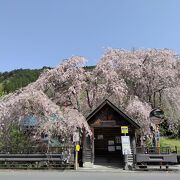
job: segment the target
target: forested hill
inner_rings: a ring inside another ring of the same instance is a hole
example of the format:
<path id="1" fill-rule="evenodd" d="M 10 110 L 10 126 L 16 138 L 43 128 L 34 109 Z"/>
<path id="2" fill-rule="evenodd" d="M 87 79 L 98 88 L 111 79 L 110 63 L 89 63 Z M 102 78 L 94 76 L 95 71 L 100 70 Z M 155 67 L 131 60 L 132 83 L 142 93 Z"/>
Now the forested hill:
<path id="1" fill-rule="evenodd" d="M 0 73 L 0 96 L 4 95 L 2 94 L 7 94 L 16 90 L 22 87 L 24 87 L 28 85 L 30 83 L 36 81 L 39 76 L 44 69 L 52 69 L 49 67 L 44 67 L 40 69 L 19 69 L 8 72 Z M 91 70 L 95 67 L 93 66 L 85 66 L 87 67 L 83 67 L 87 70 Z"/>
<path id="2" fill-rule="evenodd" d="M 51 69 L 48 67 L 44 67 L 40 69 L 19 69 L 8 72 L 0 73 L 0 96 L 4 95 L 2 94 L 7 94 L 16 90 L 22 87 L 24 87 L 30 83 L 36 81 L 40 74 L 44 69 Z"/>

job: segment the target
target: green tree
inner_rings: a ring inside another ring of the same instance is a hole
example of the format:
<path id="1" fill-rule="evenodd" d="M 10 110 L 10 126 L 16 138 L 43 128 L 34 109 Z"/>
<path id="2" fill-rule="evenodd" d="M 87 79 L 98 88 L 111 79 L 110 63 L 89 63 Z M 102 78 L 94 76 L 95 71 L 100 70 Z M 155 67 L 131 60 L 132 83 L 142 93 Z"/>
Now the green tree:
<path id="1" fill-rule="evenodd" d="M 1 135 L 0 146 L 1 151 L 5 152 L 14 153 L 28 153 L 31 148 L 33 144 L 31 140 L 31 135 L 28 133 L 22 130 L 18 125 L 14 124 L 5 132 L 1 132 L 0 137 Z"/>

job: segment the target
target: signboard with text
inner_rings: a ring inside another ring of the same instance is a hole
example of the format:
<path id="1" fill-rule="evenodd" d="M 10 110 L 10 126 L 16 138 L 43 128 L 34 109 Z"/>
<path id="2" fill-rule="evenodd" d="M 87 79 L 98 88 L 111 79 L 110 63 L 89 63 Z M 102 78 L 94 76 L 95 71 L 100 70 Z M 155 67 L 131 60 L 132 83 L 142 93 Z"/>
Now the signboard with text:
<path id="1" fill-rule="evenodd" d="M 123 155 L 131 154 L 130 140 L 129 136 L 121 136 L 122 146 L 122 151 Z"/>
<path id="2" fill-rule="evenodd" d="M 128 126 L 121 126 L 121 133 L 124 134 L 128 134 Z"/>
<path id="3" fill-rule="evenodd" d="M 80 132 L 74 132 L 73 135 L 73 142 L 78 142 L 80 140 L 79 133 Z"/>

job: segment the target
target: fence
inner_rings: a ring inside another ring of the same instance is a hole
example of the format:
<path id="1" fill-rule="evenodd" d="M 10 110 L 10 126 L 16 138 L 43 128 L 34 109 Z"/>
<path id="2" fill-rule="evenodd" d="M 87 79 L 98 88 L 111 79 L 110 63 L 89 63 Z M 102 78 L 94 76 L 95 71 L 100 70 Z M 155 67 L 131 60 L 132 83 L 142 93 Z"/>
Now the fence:
<path id="1" fill-rule="evenodd" d="M 164 147 L 137 147 L 136 150 L 137 155 L 138 153 L 145 154 L 165 154 L 176 153 L 177 155 L 177 147 L 175 146 L 173 147 L 168 146 Z"/>
<path id="2" fill-rule="evenodd" d="M 6 147 L 6 152 L 5 149 L 1 149 L 0 154 L 0 168 L 21 168 L 26 169 L 33 168 L 37 169 L 50 168 L 62 169 L 63 168 L 74 168 L 74 146 L 72 145 L 70 146 L 54 147 L 50 147 L 49 146 L 48 151 L 45 152 L 43 148 L 42 148 L 38 150 L 34 147 L 29 148 L 28 153 L 26 149 L 26 152 L 20 151 L 22 152 L 15 151 L 14 148 L 12 152 L 11 148 L 10 147 Z M 16 152 L 18 153 L 13 153 L 13 151 Z"/>
<path id="3" fill-rule="evenodd" d="M 169 147 L 149 147 L 151 148 L 144 147 L 140 147 L 136 148 L 136 153 L 135 158 L 136 166 L 139 167 L 147 167 L 147 165 L 157 165 L 161 167 L 163 165 L 165 165 L 167 170 L 169 165 L 176 164 L 177 164 L 177 147 L 172 147 L 174 148 L 167 146 Z"/>

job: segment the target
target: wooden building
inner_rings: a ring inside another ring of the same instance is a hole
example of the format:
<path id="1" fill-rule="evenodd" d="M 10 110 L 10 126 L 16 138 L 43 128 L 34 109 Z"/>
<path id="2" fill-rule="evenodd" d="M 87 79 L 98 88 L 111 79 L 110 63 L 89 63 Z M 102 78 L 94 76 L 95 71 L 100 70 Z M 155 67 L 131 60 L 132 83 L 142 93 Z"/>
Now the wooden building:
<path id="1" fill-rule="evenodd" d="M 127 126 L 128 128 L 128 132 L 126 135 L 130 137 L 130 145 L 133 150 L 136 146 L 137 132 L 139 130 L 140 126 L 127 115 L 118 108 L 108 100 L 107 99 L 101 103 L 98 107 L 87 116 L 87 121 L 93 133 L 93 137 L 92 138 L 88 137 L 84 137 L 84 138 L 82 146 L 83 146 L 82 158 L 83 163 L 83 167 L 89 167 L 93 165 L 93 164 L 104 163 L 106 164 L 111 163 L 117 163 L 122 164 L 123 162 L 123 156 L 122 149 L 121 136 L 125 135 L 121 133 L 121 127 L 123 126 Z"/>

